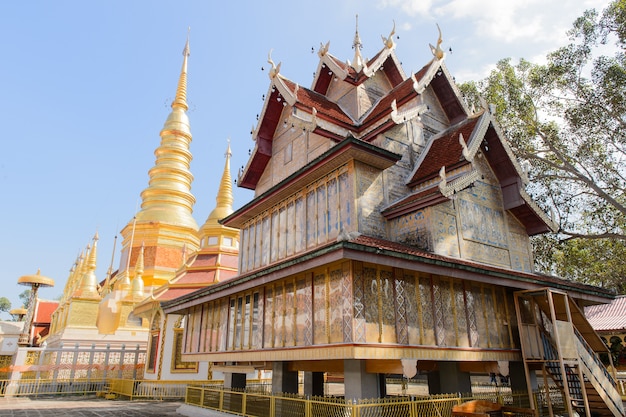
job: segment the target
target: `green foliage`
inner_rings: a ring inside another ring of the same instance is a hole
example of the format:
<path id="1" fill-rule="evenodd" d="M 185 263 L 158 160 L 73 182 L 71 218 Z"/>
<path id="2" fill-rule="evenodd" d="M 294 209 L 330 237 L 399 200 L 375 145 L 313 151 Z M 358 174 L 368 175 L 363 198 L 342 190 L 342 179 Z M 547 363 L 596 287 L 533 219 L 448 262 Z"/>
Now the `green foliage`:
<path id="1" fill-rule="evenodd" d="M 27 305 L 29 304 L 31 291 L 29 288 L 18 295 L 19 298 L 22 302 L 24 307 L 26 308 L 30 307 Z"/>
<path id="2" fill-rule="evenodd" d="M 546 272 L 610 288 L 623 293 L 626 289 L 619 278 L 626 276 L 626 268 L 618 262 L 626 252 L 626 86 L 626 0 L 617 0 L 610 4 L 601 16 L 594 10 L 587 11 L 575 21 L 569 33 L 571 43 L 549 54 L 546 63 L 541 65 L 522 60 L 515 65 L 508 59 L 501 60 L 494 71 L 484 80 L 460 86 L 468 101 L 478 104 L 483 99 L 496 105 L 496 117 L 519 158 L 528 163 L 530 184 L 528 192 L 548 211 L 552 211 L 559 226 L 558 234 L 534 239 L 538 266 Z M 613 56 L 600 53 L 613 38 Z"/>
<path id="3" fill-rule="evenodd" d="M 8 312 L 11 308 L 11 303 L 9 299 L 5 297 L 0 297 L 0 312 Z"/>

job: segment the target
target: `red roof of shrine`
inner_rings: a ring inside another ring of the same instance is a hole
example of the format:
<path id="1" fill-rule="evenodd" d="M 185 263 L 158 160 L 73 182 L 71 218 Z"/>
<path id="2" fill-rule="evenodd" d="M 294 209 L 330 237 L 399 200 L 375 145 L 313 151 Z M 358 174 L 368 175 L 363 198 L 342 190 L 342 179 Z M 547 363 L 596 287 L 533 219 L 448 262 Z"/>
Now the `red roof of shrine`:
<path id="1" fill-rule="evenodd" d="M 585 308 L 585 315 L 594 330 L 607 332 L 612 331 L 621 332 L 626 331 L 626 295 L 616 297 L 610 304 L 605 304 L 589 306 Z"/>
<path id="2" fill-rule="evenodd" d="M 219 268 L 219 282 L 229 280 L 237 275 L 237 265 L 238 253 L 234 252 L 221 250 L 219 254 L 214 251 L 207 252 L 205 248 L 205 252 L 201 251 L 192 259 L 190 264 L 184 266 L 182 270 L 169 282 L 158 288 L 154 293 L 153 297 L 149 297 L 137 306 L 136 310 L 141 312 L 154 301 L 163 302 L 190 294 L 200 289 L 214 284 L 218 282 L 217 272 Z"/>
<path id="3" fill-rule="evenodd" d="M 418 166 L 418 168 L 407 182 L 409 186 L 413 186 L 418 183 L 431 179 L 437 176 L 442 167 L 446 167 L 447 172 L 462 165 L 470 163 L 462 155 L 463 149 L 459 141 L 459 135 L 462 134 L 464 139 L 467 144 L 479 121 L 481 115 L 473 116 L 452 127 L 430 141 L 428 147 L 420 157 L 421 161 Z"/>
<path id="4" fill-rule="evenodd" d="M 56 310 L 59 305 L 59 301 L 54 301 L 38 300 L 37 305 L 36 313 L 33 319 L 33 323 L 50 324 L 51 320 L 52 313 Z"/>

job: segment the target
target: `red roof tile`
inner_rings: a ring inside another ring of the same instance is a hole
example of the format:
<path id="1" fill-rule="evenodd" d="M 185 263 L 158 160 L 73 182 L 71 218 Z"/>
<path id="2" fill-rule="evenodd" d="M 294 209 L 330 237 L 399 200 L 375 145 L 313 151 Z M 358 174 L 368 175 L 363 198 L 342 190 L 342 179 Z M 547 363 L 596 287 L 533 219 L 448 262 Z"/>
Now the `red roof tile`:
<path id="1" fill-rule="evenodd" d="M 327 99 L 327 97 L 305 87 L 299 86 L 296 99 L 298 103 L 310 109 L 314 108 L 318 111 L 318 116 L 324 115 L 337 121 L 351 125 L 354 124 L 353 120 L 335 103 Z M 296 83 L 286 79 L 282 79 L 292 92 L 296 90 Z"/>
<path id="2" fill-rule="evenodd" d="M 412 78 L 408 78 L 401 83 L 378 101 L 363 121 L 362 125 L 366 126 L 380 119 L 384 116 L 388 116 L 391 112 L 391 105 L 394 100 L 396 100 L 398 108 L 405 102 L 412 98 L 419 96 L 413 87 L 414 81 Z"/>
<path id="3" fill-rule="evenodd" d="M 462 133 L 464 138 L 467 143 L 481 116 L 475 116 L 467 119 L 449 129 L 437 137 L 433 139 L 422 160 L 421 164 L 410 180 L 408 184 L 413 185 L 425 180 L 435 177 L 443 166 L 447 168 L 455 166 L 465 161 L 462 155 L 462 148 L 459 142 L 459 134 Z"/>
<path id="4" fill-rule="evenodd" d="M 626 295 L 616 297 L 610 304 L 605 304 L 589 306 L 585 308 L 585 316 L 595 331 L 622 331 L 626 330 Z"/>
<path id="5" fill-rule="evenodd" d="M 430 187 L 415 193 L 410 194 L 389 206 L 382 211 L 383 215 L 389 218 L 397 217 L 399 215 L 404 214 L 404 210 L 415 210 L 435 204 L 448 199 L 442 195 L 440 189 L 436 184 Z"/>
<path id="6" fill-rule="evenodd" d="M 169 288 L 163 293 L 156 298 L 160 301 L 166 301 L 174 299 L 191 293 L 203 287 L 194 287 L 192 288 Z"/>
<path id="7" fill-rule="evenodd" d="M 57 308 L 60 302 L 56 301 L 50 301 L 38 300 L 37 307 L 36 315 L 34 318 L 34 323 L 51 323 L 51 315 Z"/>

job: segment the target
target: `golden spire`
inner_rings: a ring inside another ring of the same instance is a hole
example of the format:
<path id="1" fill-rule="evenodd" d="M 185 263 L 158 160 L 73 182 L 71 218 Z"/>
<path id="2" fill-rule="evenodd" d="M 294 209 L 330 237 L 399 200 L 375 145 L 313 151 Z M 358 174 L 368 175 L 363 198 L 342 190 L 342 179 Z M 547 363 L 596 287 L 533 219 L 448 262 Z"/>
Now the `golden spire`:
<path id="1" fill-rule="evenodd" d="M 85 272 L 85 268 L 84 267 L 86 255 L 85 256 L 85 251 L 82 251 L 79 256 L 77 262 L 76 267 L 73 272 L 71 279 L 70 297 L 80 284 L 80 281 Z M 87 254 L 90 249 L 89 243 L 86 248 Z"/>
<path id="2" fill-rule="evenodd" d="M 189 29 L 186 43 L 183 52 L 184 59 L 183 60 L 183 64 L 180 75 L 175 99 L 170 106 L 173 108 L 179 107 L 183 109 L 183 111 L 187 111 L 188 107 L 186 99 L 187 81 L 187 64 L 188 58 L 190 54 L 189 41 Z"/>
<path id="3" fill-rule="evenodd" d="M 215 220 L 216 222 L 230 215 L 234 211 L 232 206 L 234 200 L 232 190 L 232 181 L 230 171 L 230 159 L 232 155 L 230 145 L 230 141 L 229 139 L 225 156 L 226 160 L 216 200 L 216 206 L 210 214 L 207 221 Z"/>
<path id="4" fill-rule="evenodd" d="M 113 248 L 111 260 L 110 264 L 108 268 L 106 277 L 104 285 L 102 289 L 101 290 L 101 296 L 106 296 L 111 290 L 111 279 L 113 272 L 113 266 L 115 254 L 115 249 L 118 235 L 115 235 L 114 238 Z"/>
<path id="5" fill-rule="evenodd" d="M 202 227 L 200 231 L 200 238 L 203 243 L 203 248 L 207 246 L 211 240 L 209 237 L 215 237 L 227 235 L 231 236 L 231 229 L 220 224 L 219 221 L 224 218 L 233 213 L 233 203 L 234 201 L 232 189 L 232 181 L 230 171 L 230 161 L 232 154 L 230 146 L 230 141 L 229 139 L 225 156 L 226 160 L 216 199 L 216 206 L 209 215 Z M 217 242 L 211 244 L 215 244 L 220 245 L 221 238 L 218 238 Z"/>
<path id="6" fill-rule="evenodd" d="M 98 284 L 95 272 L 97 265 L 97 242 L 99 239 L 97 231 L 93 239 L 93 246 L 89 252 L 84 266 L 85 271 L 80 280 L 78 288 L 74 295 L 85 298 L 99 298 L 98 289 Z"/>
<path id="7" fill-rule="evenodd" d="M 160 133 L 161 139 L 160 145 L 155 152 L 156 160 L 154 167 L 149 170 L 149 185 L 141 194 L 142 202 L 140 212 L 136 215 L 139 222 L 161 222 L 199 229 L 192 215 L 195 198 L 191 193 L 191 184 L 193 180 L 193 176 L 189 169 L 192 156 L 189 147 L 192 137 L 188 117 L 186 113 L 188 107 L 186 98 L 187 82 L 187 63 L 189 55 L 189 35 L 183 53 L 183 62 L 175 98 L 172 103 L 172 109 Z"/>
<path id="8" fill-rule="evenodd" d="M 144 271 L 144 244 L 142 243 L 135 267 L 135 276 L 132 281 L 131 286 L 131 292 L 130 296 L 134 299 L 143 299 L 144 295 L 144 284 L 142 276 Z"/>

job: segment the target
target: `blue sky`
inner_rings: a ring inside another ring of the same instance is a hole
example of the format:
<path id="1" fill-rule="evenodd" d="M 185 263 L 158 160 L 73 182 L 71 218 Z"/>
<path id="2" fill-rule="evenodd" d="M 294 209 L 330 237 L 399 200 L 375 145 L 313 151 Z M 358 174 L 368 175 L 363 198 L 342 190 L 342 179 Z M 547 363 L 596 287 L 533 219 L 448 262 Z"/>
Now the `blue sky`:
<path id="1" fill-rule="evenodd" d="M 119 267 L 120 241 L 113 252 L 114 237 L 132 218 L 140 202 L 140 193 L 148 185 L 148 171 L 153 165 L 160 131 L 170 109 L 182 61 L 182 53 L 189 26 L 191 53 L 189 60 L 188 97 L 192 133 L 194 216 L 201 225 L 214 206 L 227 140 L 231 138 L 233 177 L 246 162 L 253 144 L 250 134 L 268 87 L 267 60 L 269 50 L 275 63 L 282 62 L 281 74 L 308 88 L 318 63 L 319 44 L 330 41 L 330 53 L 343 60 L 352 59 L 356 14 L 365 57 L 371 57 L 382 48 L 381 36 L 388 36 L 395 20 L 397 53 L 407 74 L 417 70 L 432 58 L 428 44 L 437 42 L 437 23 L 442 28 L 444 49 L 453 48 L 445 63 L 459 82 L 484 78 L 499 59 L 508 57 L 541 62 L 546 53 L 568 42 L 565 32 L 585 9 L 606 7 L 608 0 L 488 0 L 272 1 L 213 2 L 207 1 L 77 1 L 22 1 L 0 2 L 0 145 L 0 296 L 9 297 L 14 308 L 20 305 L 18 294 L 25 290 L 16 283 L 20 276 L 40 272 L 56 281 L 55 287 L 40 291 L 41 298 L 53 299 L 60 295 L 75 259 L 99 232 L 97 278 L 103 279 L 113 255 L 115 268 Z M 253 198 L 251 191 L 235 188 L 235 209 Z"/>

